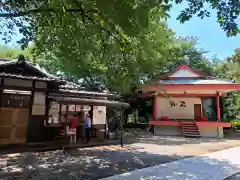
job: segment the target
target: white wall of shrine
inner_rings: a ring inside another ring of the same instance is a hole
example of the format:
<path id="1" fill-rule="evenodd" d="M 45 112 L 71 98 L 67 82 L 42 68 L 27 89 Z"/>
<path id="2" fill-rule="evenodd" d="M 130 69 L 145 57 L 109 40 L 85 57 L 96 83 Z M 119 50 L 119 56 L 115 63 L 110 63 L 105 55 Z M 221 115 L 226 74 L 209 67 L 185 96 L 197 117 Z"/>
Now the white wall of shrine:
<path id="1" fill-rule="evenodd" d="M 168 116 L 170 120 L 171 119 L 194 119 L 194 104 L 202 104 L 201 98 L 195 97 L 185 97 L 187 98 L 181 97 L 172 98 L 162 97 L 158 97 L 157 100 L 157 107 L 158 111 L 157 112 L 158 118 L 160 118 L 163 116 Z M 171 106 L 171 104 L 169 104 L 173 102 L 175 103 L 175 106 Z M 183 107 L 185 103 L 186 107 Z M 182 108 L 181 106 L 182 103 Z"/>
<path id="2" fill-rule="evenodd" d="M 191 71 L 188 69 L 182 69 L 180 70 L 175 72 L 168 77 L 176 77 L 174 78 L 179 77 L 192 77 L 197 78 L 195 77 L 200 77 L 200 75 Z"/>

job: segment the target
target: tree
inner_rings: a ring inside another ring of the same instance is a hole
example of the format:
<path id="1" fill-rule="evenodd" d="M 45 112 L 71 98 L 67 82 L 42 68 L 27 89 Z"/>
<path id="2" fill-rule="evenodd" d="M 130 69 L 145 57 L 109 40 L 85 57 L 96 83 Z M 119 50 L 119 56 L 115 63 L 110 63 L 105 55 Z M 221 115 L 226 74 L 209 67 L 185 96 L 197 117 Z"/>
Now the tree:
<path id="1" fill-rule="evenodd" d="M 76 27 L 66 29 L 60 25 L 60 22 L 55 22 L 56 29 L 53 27 L 40 33 L 40 34 L 44 34 L 48 33 L 48 36 L 39 36 L 40 41 L 45 42 L 44 46 L 37 44 L 36 52 L 34 53 L 43 57 L 38 63 L 43 65 L 50 64 L 55 66 L 59 71 L 66 72 L 73 75 L 77 78 L 84 78 L 93 88 L 103 86 L 100 88 L 105 88 L 111 91 L 116 91 L 122 93 L 129 93 L 142 80 L 144 81 L 155 76 L 156 72 L 167 62 L 168 52 L 169 54 L 168 48 L 172 42 L 173 32 L 167 28 L 166 23 L 159 23 L 155 18 L 158 12 L 152 11 L 151 18 L 152 20 L 149 28 L 144 30 L 136 37 L 125 36 L 130 43 L 126 46 L 124 46 L 112 37 L 102 36 L 100 32 L 97 36 L 94 31 L 89 31 L 89 28 L 84 26 L 81 21 L 74 22 Z M 42 59 L 47 59 L 47 61 L 42 61 Z M 49 36 L 55 38 L 47 38 Z"/>
<path id="2" fill-rule="evenodd" d="M 217 77 L 220 78 L 224 79 L 233 80 L 239 83 L 240 81 L 239 77 L 240 73 L 240 68 L 239 64 L 240 60 L 239 52 L 237 49 L 234 54 L 230 57 L 226 58 L 224 61 L 217 64 L 214 70 Z M 226 121 L 234 119 L 238 114 L 239 116 L 240 104 L 240 93 L 238 92 L 231 92 L 227 94 L 227 96 L 222 98 L 223 118 Z"/>
<path id="3" fill-rule="evenodd" d="M 175 65 L 181 63 L 185 63 L 198 70 L 202 72 L 203 73 L 210 75 L 213 73 L 213 66 L 214 66 L 209 59 L 206 58 L 205 55 L 207 52 L 205 50 L 196 48 L 198 38 L 194 37 L 180 37 L 176 38 L 170 50 L 169 62 L 171 62 L 175 63 Z M 170 70 L 168 69 L 174 64 L 170 63 L 166 70 Z"/>
<path id="4" fill-rule="evenodd" d="M 6 58 L 4 59 L 14 60 L 19 58 L 17 57 L 21 54 L 23 54 L 26 58 L 31 59 L 32 59 L 31 52 L 31 48 L 26 48 L 28 49 L 22 50 L 19 46 L 18 48 L 14 48 L 6 46 L 0 46 L 0 58 Z"/>
<path id="5" fill-rule="evenodd" d="M 43 0 L 34 1 L 30 0 L 15 1 L 11 0 L 6 0 L 1 2 L 0 7 L 1 27 L 1 33 L 4 35 L 3 40 L 9 42 L 14 31 L 12 30 L 17 29 L 24 37 L 19 41 L 25 48 L 29 41 L 37 41 L 37 34 L 43 29 L 51 27 L 56 23 L 53 22 L 61 22 L 60 25 L 66 29 L 76 27 L 75 23 L 81 21 L 83 25 L 88 27 L 90 31 L 95 31 L 95 35 L 105 32 L 101 35 L 110 36 L 123 45 L 129 42 L 124 38 L 124 34 L 135 36 L 141 32 L 143 28 L 148 27 L 149 23 L 149 14 L 153 9 L 157 9 L 161 12 L 159 15 L 164 18 L 169 17 L 167 13 L 173 3 L 183 3 L 183 0 L 162 0 L 158 1 L 148 0 L 123 0 L 119 1 L 111 0 L 51 0 L 47 1 Z M 235 0 L 217 0 L 206 0 L 202 1 L 196 0 L 186 0 L 188 7 L 180 13 L 178 19 L 182 22 L 188 21 L 194 14 L 202 18 L 211 14 L 204 8 L 205 2 L 217 11 L 217 21 L 225 32 L 230 36 L 236 36 L 239 32 L 236 21 L 239 16 L 240 12 L 239 8 L 240 2 Z"/>

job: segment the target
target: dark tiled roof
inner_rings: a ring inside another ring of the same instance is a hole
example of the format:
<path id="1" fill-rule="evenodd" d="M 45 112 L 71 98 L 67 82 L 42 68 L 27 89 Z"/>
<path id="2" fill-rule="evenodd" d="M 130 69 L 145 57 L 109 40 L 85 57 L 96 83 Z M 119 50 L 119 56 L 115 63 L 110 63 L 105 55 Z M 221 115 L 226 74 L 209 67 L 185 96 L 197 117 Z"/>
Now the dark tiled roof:
<path id="1" fill-rule="evenodd" d="M 23 79 L 32 80 L 47 81 L 56 81 L 56 79 L 42 77 L 30 76 L 25 76 L 18 74 L 1 73 L 0 73 L 0 77 L 6 78 L 10 78 Z M 61 82 L 63 83 L 66 81 L 61 80 L 57 80 L 57 82 Z"/>
<path id="2" fill-rule="evenodd" d="M 65 82 L 67 83 L 59 86 L 61 89 L 78 89 L 82 88 L 81 85 L 79 85 L 75 83 L 67 81 Z"/>
<path id="3" fill-rule="evenodd" d="M 7 67 L 17 65 L 15 66 L 21 65 L 25 65 L 23 66 L 31 69 L 36 72 L 37 72 L 38 75 L 36 76 L 26 76 L 19 74 L 4 73 L 0 73 L 2 77 L 9 77 L 21 79 L 39 80 L 46 81 L 50 81 L 65 82 L 66 84 L 66 81 L 58 77 L 51 74 L 50 74 L 43 69 L 39 66 L 25 60 L 26 61 L 20 61 L 5 59 L 0 59 L 0 67 Z"/>
<path id="4" fill-rule="evenodd" d="M 48 97 L 55 99 L 57 101 L 62 102 L 73 103 L 73 102 L 77 104 L 88 104 L 93 105 L 91 104 L 98 105 L 108 106 L 119 107 L 125 107 L 125 108 L 129 107 L 129 104 L 127 103 L 116 101 L 100 99 L 95 99 L 79 98 L 62 97 L 58 97 L 50 96 Z"/>
<path id="5" fill-rule="evenodd" d="M 81 89 L 60 89 L 57 91 L 64 93 L 72 93 L 80 95 L 90 95 L 95 96 L 110 97 L 119 98 L 121 97 L 117 94 L 113 94 L 105 92 L 100 92 L 92 91 Z"/>
<path id="6" fill-rule="evenodd" d="M 12 61 L 12 60 L 7 59 L 3 58 L 0 58 L 0 64 L 1 64 Z"/>
<path id="7" fill-rule="evenodd" d="M 0 77 L 4 77 L 7 78 L 7 77 L 11 78 L 24 79 L 30 80 L 49 81 L 54 81 L 59 83 L 60 92 L 65 92 L 78 94 L 85 95 L 89 95 L 111 97 L 118 97 L 118 95 L 112 94 L 106 92 L 100 91 L 101 92 L 97 91 L 91 90 L 93 91 L 88 90 L 80 85 L 73 82 L 71 82 L 64 80 L 59 77 L 53 75 L 49 73 L 39 66 L 27 61 L 28 60 L 22 61 L 11 60 L 5 59 L 1 59 L 0 57 L 0 67 L 7 67 L 11 66 L 24 64 L 24 68 L 25 67 L 29 68 L 37 72 L 41 77 L 35 76 L 26 76 L 19 74 L 3 73 L 5 72 L 0 73 Z"/>

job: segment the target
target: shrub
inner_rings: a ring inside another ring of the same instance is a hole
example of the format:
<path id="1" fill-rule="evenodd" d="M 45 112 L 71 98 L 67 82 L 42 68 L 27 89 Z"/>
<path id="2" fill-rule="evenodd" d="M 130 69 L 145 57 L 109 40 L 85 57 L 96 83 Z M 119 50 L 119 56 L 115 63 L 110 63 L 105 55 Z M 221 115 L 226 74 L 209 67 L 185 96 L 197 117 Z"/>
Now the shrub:
<path id="1" fill-rule="evenodd" d="M 234 120 L 230 121 L 232 122 L 232 127 L 235 129 L 240 129 L 240 120 Z"/>

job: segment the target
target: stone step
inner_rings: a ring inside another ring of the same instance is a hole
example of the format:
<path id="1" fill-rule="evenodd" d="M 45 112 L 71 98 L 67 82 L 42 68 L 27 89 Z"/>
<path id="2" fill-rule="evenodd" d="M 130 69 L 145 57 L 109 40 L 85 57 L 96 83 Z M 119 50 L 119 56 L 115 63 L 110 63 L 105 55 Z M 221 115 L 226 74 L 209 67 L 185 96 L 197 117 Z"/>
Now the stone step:
<path id="1" fill-rule="evenodd" d="M 181 125 L 184 136 L 189 137 L 200 137 L 200 133 L 198 128 L 196 124 L 196 122 L 182 121 L 181 120 Z"/>

